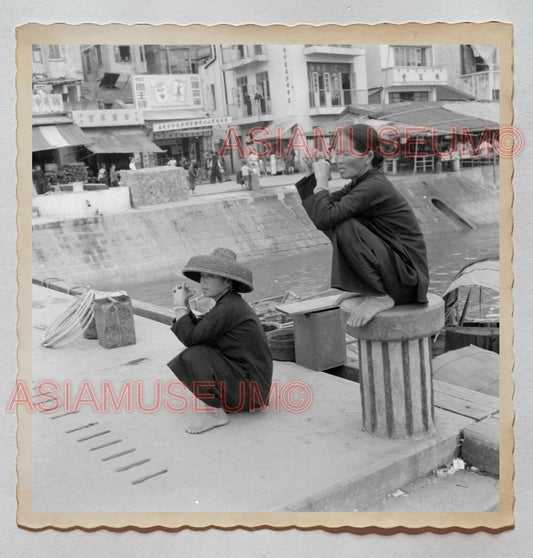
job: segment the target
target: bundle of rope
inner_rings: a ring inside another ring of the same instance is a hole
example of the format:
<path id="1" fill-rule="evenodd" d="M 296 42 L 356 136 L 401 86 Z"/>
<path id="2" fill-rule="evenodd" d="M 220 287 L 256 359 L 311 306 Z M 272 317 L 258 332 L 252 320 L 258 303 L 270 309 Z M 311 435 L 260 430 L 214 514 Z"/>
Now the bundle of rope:
<path id="1" fill-rule="evenodd" d="M 68 344 L 78 338 L 89 326 L 94 318 L 93 303 L 96 291 L 89 289 L 84 293 L 77 296 L 69 307 L 60 315 L 51 324 L 43 333 L 41 340 L 41 345 L 50 348 Z"/>

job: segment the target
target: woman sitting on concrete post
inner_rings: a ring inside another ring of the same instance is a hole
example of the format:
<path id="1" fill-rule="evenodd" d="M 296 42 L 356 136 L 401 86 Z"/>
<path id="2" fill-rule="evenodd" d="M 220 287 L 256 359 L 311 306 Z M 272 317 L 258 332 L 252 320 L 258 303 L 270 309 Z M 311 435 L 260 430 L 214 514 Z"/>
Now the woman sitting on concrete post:
<path id="1" fill-rule="evenodd" d="M 237 261 L 235 253 L 227 248 L 216 248 L 211 255 L 193 256 L 182 271 L 184 276 L 200 283 L 204 296 L 214 299 L 217 304 L 206 314 L 199 319 L 190 311 L 189 302 L 191 294 L 186 284 L 177 285 L 173 291 L 175 318 L 171 329 L 187 348 L 167 364 L 177 377 L 195 396 L 191 423 L 185 430 L 190 433 L 199 433 L 228 423 L 227 413 L 253 409 L 267 405 L 272 377 L 272 358 L 261 323 L 252 308 L 242 298 L 239 293 L 252 292 L 253 280 L 251 271 Z"/>
<path id="2" fill-rule="evenodd" d="M 330 238 L 333 248 L 331 287 L 351 293 L 347 296 L 361 296 L 360 303 L 348 319 L 348 325 L 359 327 L 364 325 L 377 314 L 396 305 L 412 303 L 427 303 L 428 267 L 425 243 L 417 219 L 407 201 L 385 176 L 381 169 L 383 157 L 376 131 L 369 126 L 359 124 L 343 129 L 342 142 L 342 153 L 338 153 L 337 163 L 341 178 L 352 179 L 342 190 L 330 193 L 328 182 L 329 178 L 329 164 L 325 159 L 314 163 L 307 162 L 308 170 L 305 177 L 296 184 L 304 207 L 315 226 Z"/>

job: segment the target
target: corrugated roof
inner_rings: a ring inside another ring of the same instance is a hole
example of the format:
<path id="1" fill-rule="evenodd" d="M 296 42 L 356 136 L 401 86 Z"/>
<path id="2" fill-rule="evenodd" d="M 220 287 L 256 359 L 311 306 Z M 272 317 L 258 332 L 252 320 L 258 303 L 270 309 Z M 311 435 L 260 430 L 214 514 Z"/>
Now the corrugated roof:
<path id="1" fill-rule="evenodd" d="M 460 132 L 462 128 L 467 128 L 472 131 L 477 131 L 485 128 L 496 129 L 499 127 L 497 122 L 490 120 L 458 113 L 439 106 L 428 106 L 414 107 L 398 106 L 394 108 L 388 108 L 392 105 L 388 105 L 380 119 L 384 119 L 399 123 L 408 126 L 429 128 L 438 130 L 445 133 L 450 133 L 454 130 Z"/>

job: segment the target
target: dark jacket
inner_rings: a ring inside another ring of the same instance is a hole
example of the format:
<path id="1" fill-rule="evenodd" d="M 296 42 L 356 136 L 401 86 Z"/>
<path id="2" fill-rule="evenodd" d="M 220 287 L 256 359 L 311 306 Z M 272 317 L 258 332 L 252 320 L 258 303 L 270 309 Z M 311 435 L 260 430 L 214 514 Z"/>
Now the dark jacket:
<path id="1" fill-rule="evenodd" d="M 330 194 L 324 190 L 313 194 L 316 183 L 314 175 L 302 179 L 296 185 L 304 207 L 310 218 L 317 228 L 326 232 L 333 229 L 346 219 L 355 218 L 376 235 L 393 250 L 394 254 L 416 272 L 417 298 L 418 303 L 426 303 L 429 278 L 426 247 L 418 221 L 411 207 L 405 199 L 379 169 L 372 169 L 336 192 Z M 406 285 L 412 281 L 412 277 L 406 277 Z"/>
<path id="2" fill-rule="evenodd" d="M 232 292 L 228 292 L 219 299 L 214 307 L 201 318 L 196 318 L 192 312 L 182 317 L 173 324 L 171 329 L 183 344 L 188 347 L 199 345 L 205 345 L 217 349 L 222 357 L 230 366 L 239 370 L 251 382 L 256 382 L 263 396 L 267 395 L 271 385 L 273 364 L 271 355 L 262 326 L 255 312 L 239 294 Z"/>

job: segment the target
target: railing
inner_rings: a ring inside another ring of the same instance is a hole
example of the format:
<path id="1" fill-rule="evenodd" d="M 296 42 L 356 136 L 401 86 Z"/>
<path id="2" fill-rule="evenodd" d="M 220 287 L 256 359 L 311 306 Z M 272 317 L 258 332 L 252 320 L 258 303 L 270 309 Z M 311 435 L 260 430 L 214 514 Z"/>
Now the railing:
<path id="1" fill-rule="evenodd" d="M 346 55 L 351 56 L 363 54 L 364 50 L 360 47 L 355 45 L 349 44 L 329 44 L 325 45 L 315 44 L 306 44 L 304 48 L 304 55 L 321 54 Z"/>
<path id="2" fill-rule="evenodd" d="M 356 103 L 356 89 L 330 90 L 322 89 L 309 91 L 309 100 L 311 108 L 328 107 L 339 107 L 351 105 Z"/>
<path id="3" fill-rule="evenodd" d="M 232 104 L 228 105 L 229 111 L 229 115 L 233 118 L 237 119 L 253 117 L 258 117 L 271 114 L 271 99 L 259 98 L 261 99 L 252 99 L 248 102 L 244 102 L 240 105 Z"/>
<path id="4" fill-rule="evenodd" d="M 254 62 L 259 62 L 268 60 L 268 56 L 262 45 L 241 45 L 241 48 L 224 49 L 223 56 L 224 65 L 227 69 L 236 67 Z"/>
<path id="5" fill-rule="evenodd" d="M 495 70 L 480 72 L 462 75 L 461 78 L 465 91 L 480 100 L 494 100 L 493 92 L 499 89 L 499 71 Z"/>

